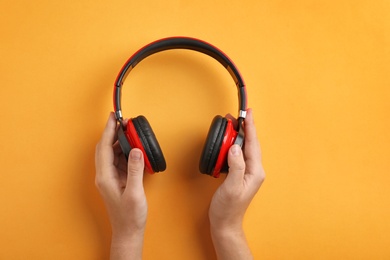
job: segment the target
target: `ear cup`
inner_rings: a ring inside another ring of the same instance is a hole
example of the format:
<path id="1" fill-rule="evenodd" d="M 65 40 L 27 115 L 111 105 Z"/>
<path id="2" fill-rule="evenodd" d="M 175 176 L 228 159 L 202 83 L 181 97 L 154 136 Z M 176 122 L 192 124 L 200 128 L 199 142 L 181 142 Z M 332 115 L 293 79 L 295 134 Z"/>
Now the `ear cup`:
<path id="1" fill-rule="evenodd" d="M 147 119 L 143 116 L 138 116 L 138 117 L 131 119 L 128 123 L 126 134 L 129 140 L 130 144 L 133 148 L 140 148 L 144 152 L 145 164 L 149 171 L 154 172 L 158 172 L 166 170 L 166 162 L 159 144 L 153 131 Z"/>
<path id="2" fill-rule="evenodd" d="M 238 134 L 238 132 L 234 128 L 233 123 L 231 119 L 227 119 L 227 124 L 225 129 L 223 138 L 220 150 L 215 165 L 214 169 L 211 175 L 214 177 L 218 178 L 221 172 L 226 173 L 228 172 L 228 166 L 227 159 L 230 148 L 235 142 L 237 138 Z"/>
<path id="3" fill-rule="evenodd" d="M 221 116 L 216 116 L 213 120 L 210 127 L 202 152 L 199 165 L 199 169 L 201 173 L 212 175 L 217 161 L 218 157 L 222 144 L 227 124 L 227 119 Z"/>

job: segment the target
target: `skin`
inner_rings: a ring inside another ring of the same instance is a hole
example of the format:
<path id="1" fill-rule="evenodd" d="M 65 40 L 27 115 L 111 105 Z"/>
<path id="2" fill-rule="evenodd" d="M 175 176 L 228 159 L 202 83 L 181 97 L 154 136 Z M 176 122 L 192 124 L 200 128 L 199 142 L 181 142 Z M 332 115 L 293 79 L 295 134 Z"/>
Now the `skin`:
<path id="1" fill-rule="evenodd" d="M 112 229 L 112 235 L 110 259 L 142 259 L 142 252 L 147 213 L 147 203 L 143 185 L 143 178 L 144 162 L 142 152 L 138 149 L 134 149 L 130 152 L 128 164 L 117 141 L 116 130 L 116 121 L 113 113 L 111 113 L 100 141 L 96 147 L 95 159 L 96 171 L 95 183 L 103 199 L 108 212 Z"/>
<path id="2" fill-rule="evenodd" d="M 224 181 L 217 190 L 213 196 L 209 210 L 209 216 L 213 243 L 218 259 L 228 260 L 231 259 L 254 259 L 248 246 L 242 226 L 244 215 L 250 203 L 262 184 L 265 178 L 265 173 L 261 161 L 261 153 L 254 123 L 252 110 L 249 108 L 245 122 L 245 137 L 244 152 L 238 145 L 234 145 L 229 149 L 228 157 L 229 173 Z"/>
<path id="3" fill-rule="evenodd" d="M 95 158 L 96 174 L 95 183 L 103 199 L 108 212 L 112 229 L 112 238 L 110 256 L 111 260 L 130 259 L 142 259 L 142 252 L 147 213 L 147 203 L 143 185 L 144 161 L 142 152 L 138 149 L 132 149 L 127 163 L 117 141 L 116 130 L 117 126 L 114 114 L 110 113 L 107 123 L 101 138 L 96 147 Z M 257 139 L 252 110 L 248 109 L 244 126 L 246 138 L 243 151 L 237 144 L 231 147 L 228 154 L 229 173 L 212 198 L 209 210 L 210 230 L 214 246 L 218 259 L 226 260 L 233 259 L 253 259 L 250 249 L 246 240 L 242 225 L 245 213 L 250 203 L 264 181 L 265 175 L 261 161 L 260 145 Z"/>

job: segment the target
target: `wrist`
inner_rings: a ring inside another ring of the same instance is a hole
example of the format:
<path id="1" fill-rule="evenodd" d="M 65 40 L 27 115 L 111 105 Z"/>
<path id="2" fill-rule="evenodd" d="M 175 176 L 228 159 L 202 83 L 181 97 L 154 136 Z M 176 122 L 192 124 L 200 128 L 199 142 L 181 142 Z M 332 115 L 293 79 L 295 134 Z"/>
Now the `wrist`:
<path id="1" fill-rule="evenodd" d="M 238 224 L 224 225 L 215 225 L 211 224 L 210 226 L 210 230 L 213 237 L 224 238 L 241 236 L 244 235 L 244 231 L 241 223 L 236 223 Z"/>
<path id="2" fill-rule="evenodd" d="M 217 217 L 210 213 L 209 215 L 211 232 L 218 234 L 220 234 L 239 233 L 243 231 L 243 226 L 242 228 L 243 221 L 243 217 L 239 216 L 231 217 L 220 217 L 222 216 Z"/>
<path id="3" fill-rule="evenodd" d="M 245 234 L 241 224 L 236 226 L 232 226 L 226 227 L 221 228 L 211 227 L 211 235 L 215 250 L 217 255 L 217 259 L 224 259 L 228 260 L 233 259 L 253 259 L 253 257 L 247 242 Z"/>
<path id="4" fill-rule="evenodd" d="M 110 255 L 110 259 L 113 260 L 137 259 L 142 259 L 143 242 L 144 238 L 144 230 L 140 230 L 134 232 L 130 234 L 117 233 L 113 233 L 112 236 Z"/>
<path id="5" fill-rule="evenodd" d="M 112 236 L 112 244 L 114 243 L 119 245 L 124 244 L 130 243 L 135 240 L 139 240 L 144 238 L 144 233 L 145 229 L 143 228 L 139 228 L 141 229 L 136 229 L 129 231 L 130 230 L 124 231 L 125 230 L 115 231 L 113 229 Z"/>

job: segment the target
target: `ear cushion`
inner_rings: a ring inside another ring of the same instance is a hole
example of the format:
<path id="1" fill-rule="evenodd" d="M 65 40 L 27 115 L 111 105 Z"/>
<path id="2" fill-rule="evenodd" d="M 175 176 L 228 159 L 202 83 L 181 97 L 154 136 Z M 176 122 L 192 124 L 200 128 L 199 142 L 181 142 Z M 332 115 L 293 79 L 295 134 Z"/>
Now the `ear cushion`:
<path id="1" fill-rule="evenodd" d="M 158 172 L 166 170 L 166 162 L 159 144 L 153 131 L 147 119 L 143 116 L 139 116 L 132 119 L 133 124 L 140 139 L 145 152 L 154 172 Z"/>
<path id="2" fill-rule="evenodd" d="M 221 116 L 216 116 L 213 120 L 211 124 L 201 156 L 199 165 L 199 169 L 201 173 L 207 174 L 211 175 L 215 167 L 222 144 L 223 139 L 227 124 L 227 119 Z"/>

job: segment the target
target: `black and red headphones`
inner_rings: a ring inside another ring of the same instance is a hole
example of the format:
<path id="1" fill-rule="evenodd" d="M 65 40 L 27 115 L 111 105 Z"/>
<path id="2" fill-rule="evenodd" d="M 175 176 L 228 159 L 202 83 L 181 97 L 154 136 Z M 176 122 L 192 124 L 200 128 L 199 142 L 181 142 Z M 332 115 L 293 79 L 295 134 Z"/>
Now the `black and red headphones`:
<path id="1" fill-rule="evenodd" d="M 143 152 L 144 156 L 146 170 L 151 173 L 163 171 L 166 169 L 166 162 L 160 146 L 150 125 L 144 115 L 129 119 L 126 128 L 123 124 L 123 120 L 121 108 L 121 91 L 124 80 L 132 69 L 141 61 L 147 57 L 158 52 L 174 49 L 187 49 L 203 53 L 210 56 L 215 59 L 226 68 L 234 80 L 238 90 L 239 108 L 238 123 L 236 129 L 233 125 L 231 119 L 217 115 L 212 121 L 201 156 L 199 166 L 200 172 L 215 177 L 219 177 L 220 172 L 227 172 L 227 154 L 230 147 L 234 144 L 243 145 L 244 139 L 243 122 L 246 116 L 247 104 L 247 98 L 245 84 L 238 70 L 230 58 L 229 58 L 220 50 L 214 46 L 206 42 L 194 38 L 184 37 L 171 37 L 158 40 L 145 46 L 132 55 L 124 65 L 118 75 L 114 85 L 113 99 L 116 118 L 120 125 L 118 132 L 118 140 L 124 154 L 128 158 L 131 148 L 138 148 Z"/>

